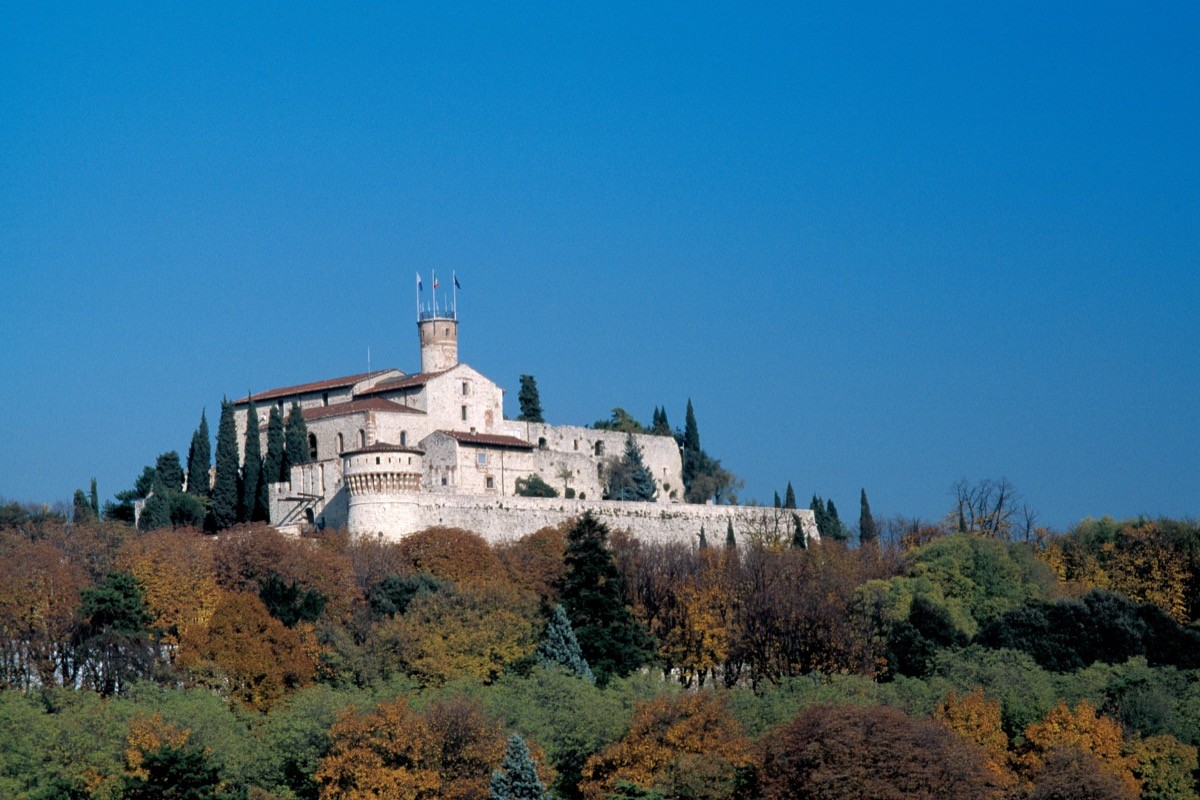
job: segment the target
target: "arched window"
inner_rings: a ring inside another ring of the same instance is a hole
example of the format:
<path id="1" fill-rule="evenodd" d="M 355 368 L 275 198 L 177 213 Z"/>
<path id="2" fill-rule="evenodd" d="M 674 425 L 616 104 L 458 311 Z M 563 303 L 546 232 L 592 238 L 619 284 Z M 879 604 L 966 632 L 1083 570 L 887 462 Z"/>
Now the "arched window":
<path id="1" fill-rule="evenodd" d="M 336 440 L 337 454 L 340 455 L 344 452 L 344 437 L 342 433 L 337 433 Z"/>
<path id="2" fill-rule="evenodd" d="M 316 461 L 318 458 L 317 440 L 315 434 L 310 433 L 308 437 L 309 455 L 311 460 Z"/>
<path id="3" fill-rule="evenodd" d="M 407 432 L 402 430 L 400 438 L 400 446 L 407 446 Z"/>
<path id="4" fill-rule="evenodd" d="M 365 431 L 361 428 L 358 432 L 358 448 L 364 448 L 366 445 Z"/>

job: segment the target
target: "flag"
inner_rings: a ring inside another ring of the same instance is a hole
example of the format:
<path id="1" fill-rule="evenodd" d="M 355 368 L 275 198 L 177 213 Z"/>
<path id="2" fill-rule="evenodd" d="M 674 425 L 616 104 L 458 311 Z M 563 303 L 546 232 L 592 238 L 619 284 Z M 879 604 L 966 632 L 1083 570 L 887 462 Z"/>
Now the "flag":
<path id="1" fill-rule="evenodd" d="M 422 280 L 418 272 L 416 275 L 416 283 L 418 291 L 422 291 L 423 287 Z"/>
<path id="2" fill-rule="evenodd" d="M 456 273 L 453 273 L 453 284 L 455 288 L 461 290 L 461 286 L 457 278 Z"/>
<path id="3" fill-rule="evenodd" d="M 433 289 L 436 289 L 435 290 L 439 287 L 440 283 L 440 281 L 435 278 L 433 284 Z"/>

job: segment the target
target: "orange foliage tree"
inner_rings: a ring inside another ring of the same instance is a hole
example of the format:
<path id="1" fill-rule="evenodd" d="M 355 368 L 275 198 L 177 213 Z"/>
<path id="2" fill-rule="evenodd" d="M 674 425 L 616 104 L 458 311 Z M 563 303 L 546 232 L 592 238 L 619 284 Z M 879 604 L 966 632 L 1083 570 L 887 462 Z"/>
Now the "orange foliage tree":
<path id="1" fill-rule="evenodd" d="M 496 554 L 482 537 L 472 532 L 456 528 L 432 527 L 406 537 L 399 543 L 399 551 L 411 572 L 427 572 L 439 578 L 457 583 L 468 581 L 489 581 L 502 580 L 507 576 Z"/>
<path id="2" fill-rule="evenodd" d="M 161 714 L 155 713 L 149 716 L 134 717 L 130 722 L 126 738 L 126 772 L 133 777 L 147 778 L 147 773 L 142 767 L 146 754 L 165 746 L 179 749 L 187 743 L 190 733 L 189 729 L 181 729 L 163 719 Z"/>
<path id="3" fill-rule="evenodd" d="M 556 603 L 565 573 L 564 557 L 568 530 L 575 524 L 572 519 L 556 526 L 546 527 L 497 548 L 496 554 L 507 573 L 509 580 L 522 590 L 536 595 L 543 604 L 550 606 Z"/>
<path id="4" fill-rule="evenodd" d="M 1088 753 L 1098 759 L 1103 768 L 1114 776 L 1135 796 L 1140 792 L 1140 784 L 1133 771 L 1137 761 L 1125 754 L 1125 742 L 1120 725 L 1110 718 L 1097 714 L 1096 708 L 1086 701 L 1082 701 L 1072 710 L 1061 700 L 1043 721 L 1029 725 L 1025 731 L 1027 749 L 1020 759 L 1020 763 L 1026 773 L 1032 775 L 1044 767 L 1049 754 L 1056 750 L 1072 748 Z"/>
<path id="5" fill-rule="evenodd" d="M 729 713 L 721 696 L 709 691 L 697 691 L 674 697 L 664 695 L 637 705 L 629 733 L 620 741 L 588 759 L 583 768 L 579 789 L 587 800 L 602 800 L 618 783 L 627 782 L 643 788 L 661 790 L 670 796 L 715 797 L 727 796 L 732 789 L 737 770 L 751 763 L 751 746 L 740 725 Z"/>
<path id="6" fill-rule="evenodd" d="M 220 594 L 216 579 L 211 538 L 196 529 L 172 529 L 168 528 L 130 537 L 126 541 L 118 560 L 121 569 L 135 576 L 142 583 L 146 600 L 170 659 L 174 662 L 181 641 L 191 631 L 200 629 L 207 625 L 216 607 Z"/>
<path id="7" fill-rule="evenodd" d="M 964 738 L 981 746 L 989 757 L 988 766 L 995 776 L 997 785 L 1008 789 L 1016 784 L 1016 777 L 1009 766 L 1009 739 L 1002 726 L 1002 706 L 1000 701 L 987 698 L 981 687 L 976 687 L 973 691 L 960 697 L 953 691 L 936 707 L 933 718 Z"/>
<path id="8" fill-rule="evenodd" d="M 52 685 L 58 682 L 58 675 L 67 672 L 62 660 L 69 657 L 74 614 L 80 602 L 80 590 L 87 579 L 84 571 L 66 560 L 60 550 L 48 542 L 14 537 L 0 546 L 0 686 L 28 689 L 37 684 Z"/>

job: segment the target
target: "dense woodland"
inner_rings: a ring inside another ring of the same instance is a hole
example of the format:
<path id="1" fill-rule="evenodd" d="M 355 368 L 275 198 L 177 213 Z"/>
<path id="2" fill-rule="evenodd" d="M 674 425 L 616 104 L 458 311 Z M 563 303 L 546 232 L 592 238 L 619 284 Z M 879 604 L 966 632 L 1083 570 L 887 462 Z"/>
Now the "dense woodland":
<path id="1" fill-rule="evenodd" d="M 771 526 L 730 540 L 729 531 L 700 531 L 692 544 L 647 545 L 586 517 L 494 547 L 468 530 L 431 529 L 394 544 L 328 530 L 290 538 L 261 523 L 237 524 L 217 536 L 189 526 L 144 531 L 79 510 L 78 519 L 12 504 L 0 510 L 0 796 L 14 798 L 462 798 L 559 796 L 565 798 L 1195 798 L 1200 719 L 1200 525 L 1176 520 L 1085 520 L 1062 535 L 1022 528 L 1019 514 L 994 503 L 997 483 L 962 485 L 944 524 L 873 520 L 864 494 L 857 538 L 793 543 Z M 850 529 L 821 501 L 823 525 Z M 786 515 L 795 495 L 787 490 L 775 517 Z"/>

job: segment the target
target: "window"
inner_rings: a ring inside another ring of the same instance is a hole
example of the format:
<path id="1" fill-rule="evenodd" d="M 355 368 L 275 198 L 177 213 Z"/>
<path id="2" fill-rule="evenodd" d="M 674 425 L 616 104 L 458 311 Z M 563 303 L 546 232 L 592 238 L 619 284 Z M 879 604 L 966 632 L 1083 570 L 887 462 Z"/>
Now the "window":
<path id="1" fill-rule="evenodd" d="M 400 446 L 407 446 L 407 432 L 402 430 L 400 438 Z"/>
<path id="2" fill-rule="evenodd" d="M 574 443 L 574 450 L 577 451 L 579 450 L 579 440 L 575 438 Z"/>
<path id="3" fill-rule="evenodd" d="M 362 428 L 358 432 L 358 446 L 360 449 L 366 446 L 365 432 Z"/>
<path id="4" fill-rule="evenodd" d="M 463 381 L 461 384 L 462 393 L 464 396 L 469 394 L 469 385 L 467 381 Z"/>
<path id="5" fill-rule="evenodd" d="M 317 440 L 315 434 L 310 433 L 308 437 L 309 456 L 311 460 L 316 461 L 318 458 Z"/>
<path id="6" fill-rule="evenodd" d="M 442 476 L 441 479 L 441 485 L 443 486 L 447 486 L 448 484 L 448 480 L 447 476 Z"/>
<path id="7" fill-rule="evenodd" d="M 538 449 L 543 450 L 547 450 L 547 441 L 545 437 L 540 437 L 538 441 Z"/>
<path id="8" fill-rule="evenodd" d="M 329 404 L 329 393 L 325 391 L 322 395 L 323 406 L 327 407 Z"/>
<path id="9" fill-rule="evenodd" d="M 603 441 L 596 441 L 594 448 L 594 454 L 598 457 L 604 455 L 604 445 Z"/>
<path id="10" fill-rule="evenodd" d="M 478 452 L 477 455 L 477 465 L 482 466 L 486 466 L 488 463 L 488 452 Z"/>
<path id="11" fill-rule="evenodd" d="M 378 455 L 375 459 L 376 466 L 381 464 L 381 459 Z"/>
<path id="12" fill-rule="evenodd" d="M 337 454 L 341 455 L 344 451 L 344 437 L 342 433 L 338 433 L 336 437 L 336 444 Z"/>
<path id="13" fill-rule="evenodd" d="M 466 421 L 467 419 L 468 407 L 465 405 L 461 405 L 461 420 Z"/>
<path id="14" fill-rule="evenodd" d="M 493 476 L 486 476 L 486 489 L 494 489 L 494 480 Z"/>

